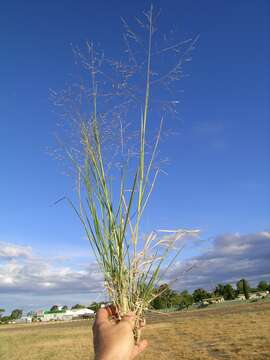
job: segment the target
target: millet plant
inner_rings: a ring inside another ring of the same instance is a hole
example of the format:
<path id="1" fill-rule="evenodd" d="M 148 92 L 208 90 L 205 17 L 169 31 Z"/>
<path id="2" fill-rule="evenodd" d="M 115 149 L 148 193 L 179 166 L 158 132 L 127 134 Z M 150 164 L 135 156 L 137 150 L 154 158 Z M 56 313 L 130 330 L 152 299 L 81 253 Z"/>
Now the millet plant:
<path id="1" fill-rule="evenodd" d="M 119 320 L 125 314 L 131 311 L 137 315 L 137 321 L 134 331 L 135 340 L 138 338 L 138 326 L 151 302 L 158 295 L 156 288 L 162 278 L 179 254 L 178 240 L 190 233 L 195 234 L 197 230 L 166 230 L 167 236 L 161 236 L 159 231 L 154 231 L 146 236 L 142 234 L 141 227 L 143 215 L 161 170 L 159 158 L 159 145 L 162 138 L 165 115 L 174 113 L 178 100 L 169 99 L 172 93 L 172 85 L 183 77 L 182 67 L 189 59 L 197 38 L 171 44 L 158 49 L 153 39 L 156 34 L 156 19 L 159 14 L 155 15 L 152 7 L 144 15 L 144 20 L 136 19 L 137 24 L 147 38 L 146 43 L 131 29 L 124 19 L 123 22 L 125 33 L 123 37 L 126 45 L 127 63 L 106 58 L 103 53 L 97 50 L 92 43 L 87 43 L 86 52 L 74 48 L 75 57 L 83 67 L 85 73 L 79 81 L 58 94 L 54 93 L 55 103 L 63 109 L 64 117 L 70 120 L 69 131 L 73 133 L 72 142 L 68 144 L 62 141 L 63 147 L 75 170 L 77 181 L 78 203 L 68 200 L 80 219 L 99 267 L 104 277 L 104 284 L 111 302 L 116 308 Z M 153 69 L 156 64 L 156 57 L 172 54 L 172 60 L 161 67 L 170 66 L 161 74 Z M 158 85 L 162 92 L 154 92 Z M 166 93 L 164 99 L 158 99 Z M 160 121 L 154 120 L 159 116 Z"/>

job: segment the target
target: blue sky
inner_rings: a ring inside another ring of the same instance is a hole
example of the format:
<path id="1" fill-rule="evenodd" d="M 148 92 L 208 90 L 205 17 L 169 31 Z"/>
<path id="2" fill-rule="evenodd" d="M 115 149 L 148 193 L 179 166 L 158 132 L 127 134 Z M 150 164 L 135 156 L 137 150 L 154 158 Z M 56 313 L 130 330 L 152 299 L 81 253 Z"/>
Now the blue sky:
<path id="1" fill-rule="evenodd" d="M 256 3 L 252 1 L 160 1 L 153 2 L 161 11 L 159 22 L 159 31 L 164 32 L 174 28 L 181 40 L 200 34 L 200 38 L 193 55 L 192 62 L 184 69 L 189 76 L 179 83 L 181 94 L 178 120 L 172 124 L 179 135 L 170 139 L 164 147 L 165 155 L 171 158 L 167 176 L 161 176 L 144 223 L 144 231 L 160 228 L 197 228 L 202 230 L 202 237 L 214 239 L 223 234 L 257 234 L 269 230 L 270 199 L 269 130 L 269 100 L 269 2 L 262 0 Z M 81 46 L 88 40 L 95 40 L 111 57 L 117 57 L 122 45 L 121 40 L 122 26 L 120 15 L 130 21 L 150 6 L 148 1 L 72 1 L 22 2 L 17 0 L 1 5 L 0 18 L 1 67 L 0 100 L 1 121 L 0 140 L 1 165 L 0 182 L 0 242 L 14 246 L 32 247 L 30 257 L 51 259 L 58 256 L 65 256 L 65 266 L 75 271 L 83 271 L 91 262 L 90 249 L 77 219 L 71 209 L 63 203 L 54 207 L 53 202 L 63 196 L 71 194 L 73 190 L 73 181 L 62 174 L 62 165 L 47 154 L 47 148 L 56 146 L 54 136 L 57 119 L 49 99 L 49 89 L 61 89 L 74 69 L 70 43 Z M 10 301 L 19 306 L 17 298 L 22 292 L 26 296 L 27 289 L 16 292 L 16 286 L 10 291 L 3 286 L 3 305 L 7 307 Z M 5 270 L 26 255 L 14 258 L 6 253 L 0 261 L 3 281 Z M 193 247 L 185 251 L 184 258 L 199 256 L 201 250 Z M 36 299 L 36 307 L 47 302 Z"/>

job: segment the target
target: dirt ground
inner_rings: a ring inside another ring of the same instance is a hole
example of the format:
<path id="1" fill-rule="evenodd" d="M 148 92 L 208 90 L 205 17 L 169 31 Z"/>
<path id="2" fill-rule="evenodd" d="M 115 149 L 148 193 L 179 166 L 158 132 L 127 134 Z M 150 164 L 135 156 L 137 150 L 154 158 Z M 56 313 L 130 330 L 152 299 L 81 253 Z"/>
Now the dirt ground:
<path id="1" fill-rule="evenodd" d="M 142 360 L 185 359 L 270 359 L 270 301 L 247 304 L 224 305 L 200 310 L 184 311 L 167 314 L 151 314 L 147 316 L 147 325 L 143 335 L 149 342 L 149 348 L 138 358 Z M 92 320 L 70 322 L 16 325 L 0 326 L 0 360 L 92 360 L 93 356 L 91 326 Z"/>

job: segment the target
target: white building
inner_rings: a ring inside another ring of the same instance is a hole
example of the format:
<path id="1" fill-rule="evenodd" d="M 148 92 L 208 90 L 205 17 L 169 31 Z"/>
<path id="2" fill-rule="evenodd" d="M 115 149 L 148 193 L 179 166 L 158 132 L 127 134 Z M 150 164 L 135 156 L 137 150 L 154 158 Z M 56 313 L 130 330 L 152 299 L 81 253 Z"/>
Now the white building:
<path id="1" fill-rule="evenodd" d="M 15 323 L 31 323 L 32 321 L 32 317 L 28 316 L 23 316 L 19 319 L 17 319 L 16 318 Z"/>
<path id="2" fill-rule="evenodd" d="M 72 318 L 85 317 L 93 317 L 95 316 L 95 312 L 92 310 L 87 308 L 84 308 L 80 309 L 76 309 L 68 310 L 67 309 L 66 314 L 71 315 L 74 317 Z"/>
<path id="3" fill-rule="evenodd" d="M 94 317 L 95 314 L 94 311 L 87 308 L 81 308 L 83 309 L 62 310 L 56 311 L 58 312 L 44 311 L 39 311 L 36 313 L 37 317 L 38 320 L 43 322 L 52 321 L 69 321 L 73 319 L 76 319 L 90 317 Z"/>
<path id="4" fill-rule="evenodd" d="M 249 300 L 254 300 L 261 299 L 265 297 L 269 296 L 269 291 L 259 291 L 255 293 L 249 293 Z M 245 296 L 244 294 L 240 294 L 237 296 L 237 300 L 246 300 Z"/>
<path id="5" fill-rule="evenodd" d="M 261 292 L 252 293 L 249 295 L 249 299 L 251 300 L 256 299 L 261 299 L 269 295 L 269 291 L 259 291 Z"/>
<path id="6" fill-rule="evenodd" d="M 205 305 L 216 304 L 221 303 L 225 301 L 223 297 L 221 296 L 219 297 L 215 296 L 217 297 L 207 298 L 202 300 L 202 304 Z"/>

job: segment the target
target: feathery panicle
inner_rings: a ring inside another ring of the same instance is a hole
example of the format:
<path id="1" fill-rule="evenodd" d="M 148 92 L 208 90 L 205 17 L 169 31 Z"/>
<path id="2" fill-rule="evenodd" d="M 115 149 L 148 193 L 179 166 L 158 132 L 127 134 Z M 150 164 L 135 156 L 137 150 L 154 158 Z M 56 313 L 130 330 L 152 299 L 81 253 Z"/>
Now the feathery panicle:
<path id="1" fill-rule="evenodd" d="M 88 89 L 81 81 L 58 96 L 56 103 L 66 109 L 63 116 L 71 118 L 79 144 L 79 151 L 75 139 L 74 146 L 64 148 L 77 174 L 78 207 L 69 201 L 79 217 L 101 270 L 104 275 L 105 288 L 120 317 L 132 310 L 137 314 L 139 324 L 145 310 L 157 295 L 156 286 L 165 268 L 170 266 L 179 253 L 178 241 L 188 232 L 183 230 L 160 230 L 174 235 L 161 238 L 157 232 L 151 232 L 146 238 L 142 239 L 140 232 L 142 218 L 160 171 L 156 163 L 163 125 L 163 116 L 158 127 L 154 142 L 150 147 L 148 139 L 150 106 L 158 107 L 158 102 L 152 101 L 152 90 L 157 83 L 170 91 L 171 84 L 182 77 L 182 67 L 194 46 L 196 39 L 168 46 L 158 50 L 152 41 L 156 30 L 153 6 L 145 14 L 145 21 L 136 19 L 140 26 L 149 35 L 146 44 L 135 33 L 123 19 L 125 31 L 124 37 L 129 61 L 127 65 L 120 61 L 106 60 L 103 53 L 97 54 L 92 43 L 87 43 L 87 55 L 75 48 L 75 53 L 90 77 L 91 85 Z M 171 50 L 178 58 L 176 64 L 163 75 L 153 71 L 153 54 L 167 54 Z M 137 112 L 125 110 L 131 103 L 140 107 L 140 124 L 138 128 L 126 118 L 135 116 Z M 144 93 L 142 97 L 140 91 L 134 79 L 144 69 Z M 146 61 L 140 63 L 136 52 L 130 43 L 131 41 L 142 50 Z M 163 109 L 170 107 L 174 109 L 178 101 L 165 99 L 162 103 Z M 120 78 L 113 78 L 112 71 L 108 75 L 101 70 L 102 66 L 117 70 Z M 137 327 L 133 334 L 138 337 Z M 113 183 L 119 184 L 116 191 Z M 187 44 L 186 51 L 180 50 Z M 113 150 L 112 144 L 118 144 Z M 119 165 L 113 168 L 112 163 Z M 103 99 L 100 105 L 99 98 Z M 106 84 L 102 90 L 102 85 Z"/>

